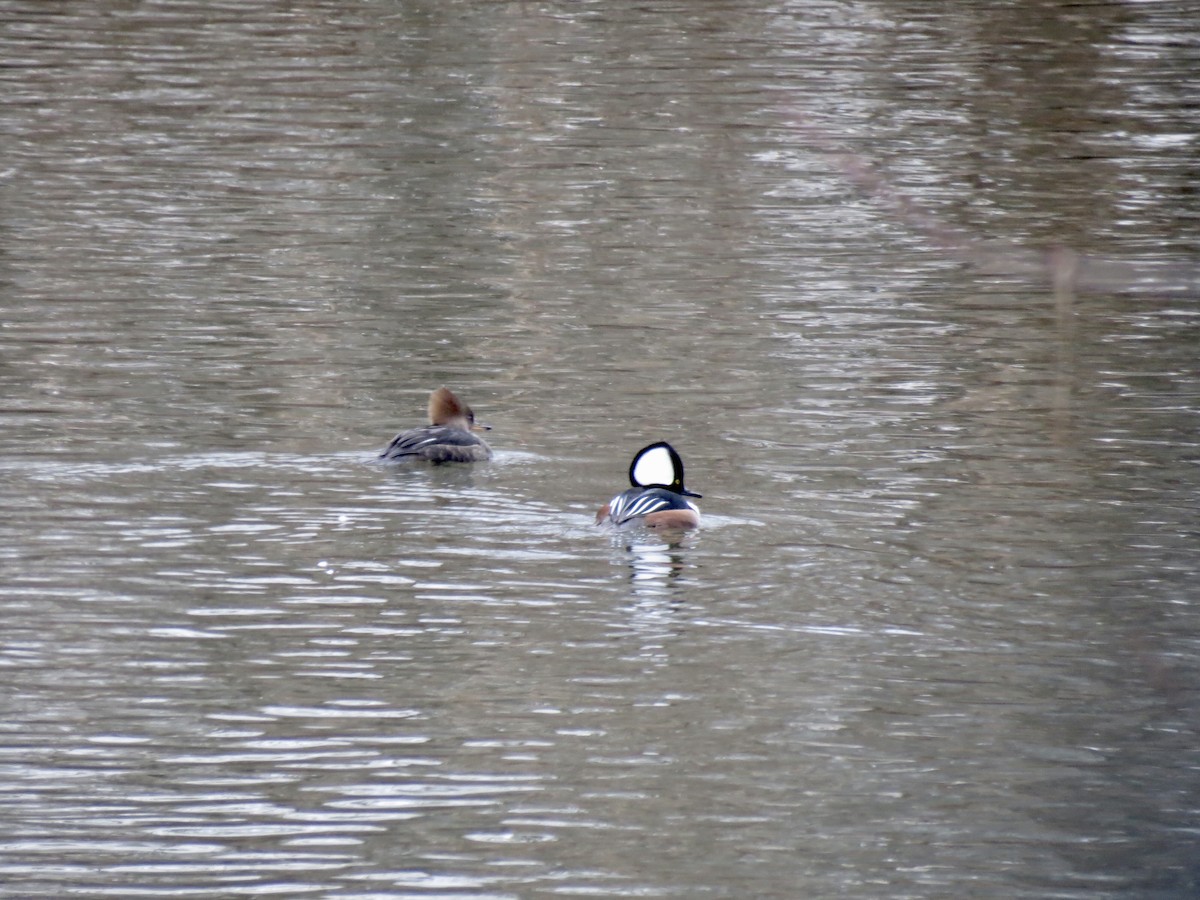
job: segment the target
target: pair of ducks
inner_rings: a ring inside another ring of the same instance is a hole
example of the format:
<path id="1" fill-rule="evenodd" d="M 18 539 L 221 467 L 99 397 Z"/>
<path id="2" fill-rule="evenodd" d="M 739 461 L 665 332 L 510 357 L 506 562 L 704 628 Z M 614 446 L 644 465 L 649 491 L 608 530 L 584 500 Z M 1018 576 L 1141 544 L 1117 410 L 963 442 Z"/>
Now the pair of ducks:
<path id="1" fill-rule="evenodd" d="M 683 463 L 678 453 L 667 442 L 657 442 L 641 449 L 634 457 L 629 472 L 631 487 L 615 496 L 598 511 L 596 523 L 620 526 L 632 523 L 652 528 L 693 528 L 699 525 L 700 513 L 698 507 L 686 498 L 702 496 L 685 489 Z M 430 425 L 401 432 L 379 456 L 381 461 L 394 462 L 415 459 L 433 462 L 477 462 L 489 459 L 492 454 L 491 447 L 473 432 L 477 430 L 490 430 L 491 426 L 476 420 L 473 411 L 447 388 L 441 387 L 431 393 L 428 405 Z"/>

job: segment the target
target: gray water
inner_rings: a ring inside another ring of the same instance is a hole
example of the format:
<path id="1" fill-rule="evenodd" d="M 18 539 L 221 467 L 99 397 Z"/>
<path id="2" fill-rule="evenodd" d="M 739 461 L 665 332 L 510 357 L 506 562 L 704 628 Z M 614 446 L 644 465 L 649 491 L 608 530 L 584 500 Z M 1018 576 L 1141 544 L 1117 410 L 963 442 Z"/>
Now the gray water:
<path id="1" fill-rule="evenodd" d="M 1188 3 L 963 2 L 575 3 L 0 0 L 0 897 L 603 897 L 1193 897 L 1200 889 L 1200 518 L 1198 514 L 1200 21 Z M 665 438 L 682 452 L 704 527 L 683 538 L 597 531 L 593 512 L 624 484 L 632 451 Z M 446 383 L 493 424 L 494 461 L 471 467 L 379 468 L 371 460 L 397 429 L 421 423 L 428 391 Z"/>

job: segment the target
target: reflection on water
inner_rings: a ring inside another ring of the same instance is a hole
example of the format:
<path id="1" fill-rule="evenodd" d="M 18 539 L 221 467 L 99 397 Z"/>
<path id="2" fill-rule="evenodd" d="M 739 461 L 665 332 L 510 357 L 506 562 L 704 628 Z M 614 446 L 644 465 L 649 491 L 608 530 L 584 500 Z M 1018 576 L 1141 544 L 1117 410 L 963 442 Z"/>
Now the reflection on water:
<path id="1" fill-rule="evenodd" d="M 1191 896 L 1195 894 L 1196 724 L 1196 419 L 1195 22 L 1175 4 L 717 4 L 673 6 L 276 2 L 51 4 L 0 2 L 5 162 L 0 169 L 0 794 L 0 897 L 313 894 L 321 896 Z M 685 536 L 596 530 L 592 513 L 624 481 L 631 451 L 669 439 L 706 495 L 704 527 Z M 380 468 L 373 456 L 443 382 L 460 387 L 493 426 L 494 460 L 476 466 Z"/>
<path id="2" fill-rule="evenodd" d="M 679 597 L 689 584 L 688 552 L 691 544 L 699 540 L 695 534 L 659 534 L 640 529 L 614 535 L 613 542 L 620 550 L 628 567 L 630 583 L 636 596 L 644 598 L 666 598 Z"/>

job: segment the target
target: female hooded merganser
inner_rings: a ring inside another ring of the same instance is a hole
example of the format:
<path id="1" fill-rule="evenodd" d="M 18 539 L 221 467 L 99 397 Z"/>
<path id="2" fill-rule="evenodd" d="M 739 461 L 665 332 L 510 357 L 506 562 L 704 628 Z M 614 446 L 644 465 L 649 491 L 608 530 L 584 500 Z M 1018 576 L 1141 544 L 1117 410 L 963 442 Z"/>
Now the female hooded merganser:
<path id="1" fill-rule="evenodd" d="M 473 411 L 447 388 L 441 387 L 431 393 L 428 404 L 429 426 L 400 432 L 380 455 L 380 461 L 401 461 L 414 458 L 438 463 L 447 462 L 474 462 L 488 460 L 492 454 L 491 447 L 480 438 L 473 434 L 471 430 L 490 430 L 491 426 L 475 420 Z"/>
<path id="2" fill-rule="evenodd" d="M 597 524 L 610 523 L 616 527 L 635 521 L 652 528 L 693 528 L 699 526 L 700 512 L 697 506 L 685 498 L 703 496 L 685 489 L 683 463 L 678 453 L 667 442 L 657 442 L 638 451 L 631 464 L 629 474 L 632 487 L 613 497 L 598 513 L 596 519 Z"/>

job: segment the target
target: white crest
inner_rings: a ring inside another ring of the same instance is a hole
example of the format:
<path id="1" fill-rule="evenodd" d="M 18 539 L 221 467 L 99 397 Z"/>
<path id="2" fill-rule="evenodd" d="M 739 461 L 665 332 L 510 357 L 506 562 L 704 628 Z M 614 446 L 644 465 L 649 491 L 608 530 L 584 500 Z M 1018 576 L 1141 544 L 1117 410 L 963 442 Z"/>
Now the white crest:
<path id="1" fill-rule="evenodd" d="M 669 450 L 666 446 L 658 445 L 650 448 L 637 457 L 632 470 L 632 480 L 640 486 L 655 485 L 670 486 L 676 479 L 675 467 Z"/>

